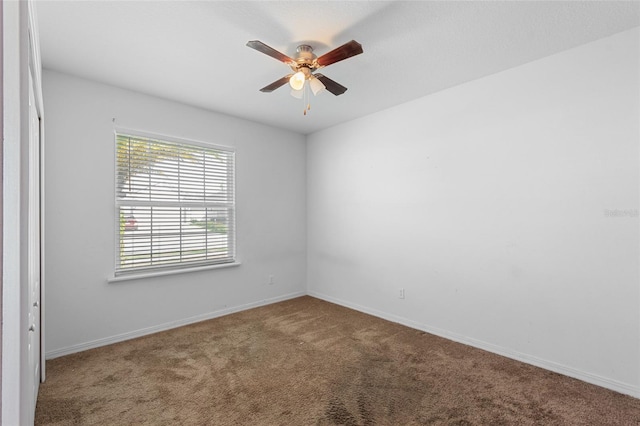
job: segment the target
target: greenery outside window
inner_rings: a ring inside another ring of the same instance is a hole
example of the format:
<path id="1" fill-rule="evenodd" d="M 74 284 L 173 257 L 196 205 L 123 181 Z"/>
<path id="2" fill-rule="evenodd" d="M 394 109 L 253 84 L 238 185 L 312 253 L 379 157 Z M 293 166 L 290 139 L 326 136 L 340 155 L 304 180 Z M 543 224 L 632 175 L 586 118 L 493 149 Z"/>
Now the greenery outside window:
<path id="1" fill-rule="evenodd" d="M 117 246 L 115 275 L 230 263 L 235 261 L 234 150 L 205 144 L 162 137 L 153 137 L 131 132 L 116 132 L 116 232 Z"/>

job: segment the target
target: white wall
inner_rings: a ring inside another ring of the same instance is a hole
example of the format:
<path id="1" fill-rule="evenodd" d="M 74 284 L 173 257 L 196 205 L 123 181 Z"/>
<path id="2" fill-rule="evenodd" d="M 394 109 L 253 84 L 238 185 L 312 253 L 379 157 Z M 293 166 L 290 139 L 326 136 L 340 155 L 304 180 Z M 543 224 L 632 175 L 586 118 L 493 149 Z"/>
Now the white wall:
<path id="1" fill-rule="evenodd" d="M 311 294 L 640 397 L 640 336 L 639 245 L 639 46 L 640 32 L 638 28 L 310 135 L 307 148 L 308 287 Z M 405 288 L 406 299 L 398 299 L 399 289 Z"/>
<path id="2" fill-rule="evenodd" d="M 44 98 L 47 110 L 46 183 L 46 288 L 47 356 L 51 357 L 264 303 L 275 301 L 305 293 L 306 267 L 305 138 L 301 135 L 96 83 L 51 71 L 45 71 L 43 80 Z M 115 283 L 108 283 L 106 278 L 113 276 L 114 254 L 114 119 L 117 126 L 232 147 L 236 148 L 237 254 L 242 266 Z M 268 285 L 268 275 L 274 275 L 275 284 Z"/>

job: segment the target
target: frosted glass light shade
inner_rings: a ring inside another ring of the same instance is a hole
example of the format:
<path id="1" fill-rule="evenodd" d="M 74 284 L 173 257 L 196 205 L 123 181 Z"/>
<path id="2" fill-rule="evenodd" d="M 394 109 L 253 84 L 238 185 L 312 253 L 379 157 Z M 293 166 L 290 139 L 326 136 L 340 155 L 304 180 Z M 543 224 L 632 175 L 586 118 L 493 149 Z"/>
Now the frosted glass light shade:
<path id="1" fill-rule="evenodd" d="M 298 99 L 302 99 L 304 94 L 304 90 L 297 90 L 291 89 L 290 93 L 291 95 L 292 96 Z"/>
<path id="2" fill-rule="evenodd" d="M 312 91 L 314 95 L 316 95 L 321 92 L 326 88 L 324 84 L 317 78 L 315 77 L 311 77 L 309 81 L 309 84 Z"/>
<path id="3" fill-rule="evenodd" d="M 299 71 L 294 74 L 293 74 L 289 80 L 290 85 L 292 89 L 296 90 L 300 90 L 303 88 L 306 78 L 305 74 L 303 72 Z"/>

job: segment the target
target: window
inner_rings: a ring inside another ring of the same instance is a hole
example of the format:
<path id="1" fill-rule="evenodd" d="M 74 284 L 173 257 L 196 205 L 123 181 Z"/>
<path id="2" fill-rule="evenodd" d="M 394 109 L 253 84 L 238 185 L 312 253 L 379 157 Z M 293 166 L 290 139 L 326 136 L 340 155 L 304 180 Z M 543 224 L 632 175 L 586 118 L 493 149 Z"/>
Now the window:
<path id="1" fill-rule="evenodd" d="M 116 132 L 116 252 L 116 276 L 134 272 L 144 272 L 218 264 L 234 262 L 235 253 L 234 174 L 234 150 L 190 142 L 173 140 L 161 140 L 146 136 Z"/>

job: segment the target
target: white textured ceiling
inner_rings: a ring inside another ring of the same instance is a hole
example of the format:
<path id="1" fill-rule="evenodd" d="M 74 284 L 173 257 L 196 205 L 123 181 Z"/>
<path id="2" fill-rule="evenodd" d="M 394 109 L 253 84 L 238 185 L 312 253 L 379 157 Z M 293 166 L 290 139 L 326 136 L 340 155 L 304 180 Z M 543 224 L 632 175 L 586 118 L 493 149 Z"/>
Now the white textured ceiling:
<path id="1" fill-rule="evenodd" d="M 67 73 L 306 134 L 503 70 L 640 25 L 640 3 L 636 1 L 531 1 L 308 1 L 194 1 L 63 1 L 41 0 L 36 2 L 43 67 Z M 302 101 L 291 97 L 287 85 L 271 93 L 262 93 L 258 89 L 289 73 L 289 67 L 244 45 L 255 38 L 292 57 L 298 44 L 311 44 L 318 56 L 352 39 L 363 44 L 364 54 L 326 67 L 321 73 L 349 88 L 346 93 L 337 97 L 327 92 L 311 99 L 311 112 L 305 117 L 302 113 Z"/>

